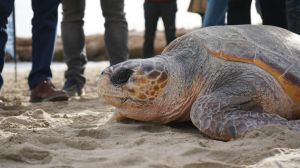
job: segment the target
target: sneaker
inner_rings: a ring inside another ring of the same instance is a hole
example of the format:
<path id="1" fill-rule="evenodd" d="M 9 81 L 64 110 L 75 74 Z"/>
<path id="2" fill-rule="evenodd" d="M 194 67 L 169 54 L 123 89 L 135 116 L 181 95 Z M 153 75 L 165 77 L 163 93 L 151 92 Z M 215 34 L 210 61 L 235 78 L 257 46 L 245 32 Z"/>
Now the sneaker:
<path id="1" fill-rule="evenodd" d="M 50 80 L 43 80 L 45 81 L 41 81 L 36 87 L 31 90 L 30 101 L 31 102 L 35 102 L 52 101 L 64 101 L 68 100 L 68 96 L 66 92 L 61 90 L 56 89 L 55 87 Z"/>
<path id="2" fill-rule="evenodd" d="M 83 96 L 85 93 L 84 89 L 82 84 L 78 83 L 76 80 L 72 79 L 67 79 L 67 80 L 64 85 L 63 88 L 63 90 L 67 92 L 67 93 L 70 97 L 77 96 Z"/>

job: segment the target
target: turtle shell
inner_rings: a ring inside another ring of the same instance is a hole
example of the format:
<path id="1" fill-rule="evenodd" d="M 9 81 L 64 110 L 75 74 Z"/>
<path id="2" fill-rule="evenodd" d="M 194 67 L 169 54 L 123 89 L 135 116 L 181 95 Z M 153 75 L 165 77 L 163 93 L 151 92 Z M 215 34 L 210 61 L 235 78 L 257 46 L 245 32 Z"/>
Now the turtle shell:
<path id="1" fill-rule="evenodd" d="M 226 60 L 254 64 L 272 75 L 277 80 L 288 95 L 298 104 L 300 103 L 300 36 L 284 29 L 272 26 L 254 25 L 240 25 L 238 26 L 218 26 L 201 29 L 193 33 L 193 36 L 199 36 L 204 42 L 205 46 L 210 54 L 215 57 Z"/>

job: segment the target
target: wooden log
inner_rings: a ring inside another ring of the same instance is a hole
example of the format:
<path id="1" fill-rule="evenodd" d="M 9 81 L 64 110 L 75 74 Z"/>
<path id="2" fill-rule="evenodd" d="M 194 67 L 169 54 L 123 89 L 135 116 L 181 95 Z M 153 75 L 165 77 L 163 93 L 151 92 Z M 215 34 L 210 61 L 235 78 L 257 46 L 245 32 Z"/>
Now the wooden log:
<path id="1" fill-rule="evenodd" d="M 86 36 L 86 49 L 88 60 L 94 61 L 107 60 L 104 39 L 104 34 L 98 34 Z M 142 58 L 142 51 L 144 39 L 144 35 L 143 32 L 130 31 L 128 37 L 128 43 L 130 58 Z M 32 45 L 31 38 L 17 38 L 16 45 L 17 43 L 17 53 L 19 61 L 31 61 Z M 165 36 L 163 31 L 158 31 L 156 34 L 154 49 L 155 47 L 155 54 L 160 54 L 166 45 Z M 54 61 L 63 61 L 63 48 L 61 38 L 57 37 L 54 54 Z M 191 30 L 179 29 L 177 31 L 177 37 L 178 37 L 190 31 Z"/>

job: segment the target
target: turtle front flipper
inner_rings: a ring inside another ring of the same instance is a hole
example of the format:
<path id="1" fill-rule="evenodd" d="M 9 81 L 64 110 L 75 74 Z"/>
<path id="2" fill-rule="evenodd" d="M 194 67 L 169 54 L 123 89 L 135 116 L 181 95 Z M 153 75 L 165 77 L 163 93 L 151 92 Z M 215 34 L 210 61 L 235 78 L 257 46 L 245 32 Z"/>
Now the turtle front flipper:
<path id="1" fill-rule="evenodd" d="M 276 114 L 265 112 L 260 108 L 259 104 L 255 103 L 250 97 L 238 96 L 232 96 L 215 93 L 199 97 L 193 105 L 191 111 L 191 119 L 194 125 L 204 134 L 210 137 L 217 139 L 226 141 L 232 139 L 237 138 L 254 129 L 260 128 L 266 125 L 271 124 L 275 124 L 284 125 L 296 130 L 300 131 L 300 120 L 288 121 L 287 119 L 283 118 Z"/>

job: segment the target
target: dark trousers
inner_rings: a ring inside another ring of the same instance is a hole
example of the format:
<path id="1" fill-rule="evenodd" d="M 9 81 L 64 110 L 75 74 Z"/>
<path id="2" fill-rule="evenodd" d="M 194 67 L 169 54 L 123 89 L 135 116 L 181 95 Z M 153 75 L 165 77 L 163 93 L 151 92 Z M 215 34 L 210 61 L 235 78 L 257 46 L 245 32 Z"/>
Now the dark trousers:
<path id="1" fill-rule="evenodd" d="M 261 9 L 262 15 L 263 24 L 266 25 L 271 25 L 280 27 L 285 28 L 287 28 L 286 9 L 285 4 L 285 0 L 260 0 Z"/>
<path id="2" fill-rule="evenodd" d="M 14 3 L 14 1 L 12 0 L 1 0 L 0 3 L 0 74 L 1 74 L 3 69 L 4 63 L 5 49 L 5 45 L 7 41 L 7 33 L 6 31 L 7 19 L 11 13 L 13 9 Z M 0 88 L 2 87 L 3 83 L 3 79 L 1 75 L 0 76 Z"/>
<path id="3" fill-rule="evenodd" d="M 250 8 L 251 10 L 251 4 L 252 0 L 230 0 L 228 1 L 227 18 L 227 24 L 230 25 L 250 24 L 251 24 L 251 13 Z"/>
<path id="4" fill-rule="evenodd" d="M 286 0 L 286 9 L 287 15 L 288 29 L 293 32 L 299 34 L 300 34 L 300 0 Z"/>
<path id="5" fill-rule="evenodd" d="M 32 21 L 32 67 L 31 71 L 29 75 L 28 82 L 30 89 L 32 89 L 39 83 L 43 80 L 48 79 L 52 77 L 50 66 L 52 60 L 55 40 L 56 35 L 57 17 L 57 8 L 61 0 L 32 0 L 32 8 L 34 15 Z M 14 2 L 13 0 L 1 0 L 0 3 L 0 61 L 0 66 L 1 74 L 3 69 L 4 61 L 4 47 L 7 40 L 6 27 L 7 22 L 7 18 L 11 13 L 13 8 Z M 1 75 L 0 78 L 0 86 L 4 85 L 3 84 L 3 80 Z"/>
<path id="6" fill-rule="evenodd" d="M 67 65 L 67 69 L 65 72 L 65 79 L 73 79 L 82 86 L 84 86 L 86 79 L 84 76 L 85 65 L 87 64 L 87 59 L 85 47 L 85 35 L 83 27 L 84 23 L 85 1 L 86 0 L 62 0 L 63 17 L 61 25 L 61 33 L 63 45 L 64 59 Z"/>
<path id="7" fill-rule="evenodd" d="M 61 27 L 62 39 L 64 51 L 64 58 L 68 68 L 65 74 L 65 79 L 72 79 L 83 86 L 86 81 L 84 74 L 85 66 L 88 60 L 87 60 L 85 48 L 85 36 L 83 27 L 84 23 L 85 4 L 86 0 L 62 0 L 63 16 Z M 102 10 L 102 14 L 105 19 L 105 44 L 109 60 L 111 65 L 113 65 L 124 61 L 128 59 L 129 55 L 128 44 L 128 27 L 124 11 L 124 0 L 100 0 Z"/>
<path id="8" fill-rule="evenodd" d="M 105 26 L 105 44 L 109 59 L 110 63 L 110 65 L 114 65 L 124 61 L 128 59 L 129 55 L 128 44 L 128 27 L 127 22 L 125 17 L 124 6 L 124 0 L 100 0 L 101 7 L 102 11 L 102 14 L 105 19 L 104 28 Z"/>
<path id="9" fill-rule="evenodd" d="M 161 17 L 163 21 L 165 30 L 165 34 L 167 43 L 168 44 L 176 38 L 176 30 L 175 21 L 177 9 L 177 5 L 175 0 L 174 2 L 166 3 L 155 3 L 145 2 L 144 5 L 145 28 L 144 40 L 143 51 L 143 57 L 145 58 L 149 58 L 154 56 L 154 42 L 158 19 Z"/>

